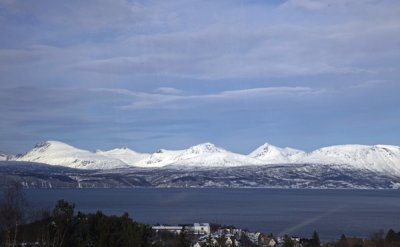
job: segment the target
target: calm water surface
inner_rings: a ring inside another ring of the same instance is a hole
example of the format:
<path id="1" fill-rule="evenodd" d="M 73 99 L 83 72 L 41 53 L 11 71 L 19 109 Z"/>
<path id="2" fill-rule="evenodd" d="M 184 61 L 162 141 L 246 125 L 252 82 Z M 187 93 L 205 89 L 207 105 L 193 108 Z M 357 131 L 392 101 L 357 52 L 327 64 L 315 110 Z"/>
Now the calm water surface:
<path id="1" fill-rule="evenodd" d="M 76 211 L 93 212 L 100 210 L 106 213 L 119 215 L 126 211 L 137 221 L 152 224 L 158 223 L 175 224 L 199 222 L 211 222 L 225 224 L 233 224 L 238 227 L 269 233 L 285 233 L 308 237 L 315 228 L 323 240 L 338 239 L 342 233 L 351 236 L 366 236 L 380 229 L 388 230 L 390 228 L 400 230 L 400 191 L 396 190 L 313 190 L 291 189 L 182 189 L 138 188 L 134 189 L 27 189 L 26 193 L 30 201 L 38 207 L 52 208 L 58 199 L 65 199 L 76 204 Z"/>

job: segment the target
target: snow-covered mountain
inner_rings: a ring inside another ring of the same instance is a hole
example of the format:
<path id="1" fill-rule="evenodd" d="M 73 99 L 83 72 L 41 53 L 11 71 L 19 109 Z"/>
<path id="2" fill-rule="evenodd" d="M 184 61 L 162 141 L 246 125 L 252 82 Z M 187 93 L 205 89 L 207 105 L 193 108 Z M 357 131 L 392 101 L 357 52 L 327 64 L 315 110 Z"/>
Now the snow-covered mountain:
<path id="1" fill-rule="evenodd" d="M 250 157 L 262 160 L 263 161 L 268 164 L 273 164 L 292 163 L 306 155 L 307 154 L 303 151 L 286 147 L 287 148 L 280 148 L 267 143 L 265 143 L 265 144 L 259 147 L 248 155 Z"/>
<path id="2" fill-rule="evenodd" d="M 122 147 L 124 148 L 118 148 L 106 151 L 98 150 L 96 151 L 96 155 L 97 154 L 109 157 L 114 159 L 118 159 L 127 164 L 131 166 L 137 166 L 143 163 L 144 162 L 140 162 L 140 161 L 148 159 L 151 155 L 147 153 L 140 153 L 132 150 L 126 147 Z M 142 166 L 146 167 L 146 164 Z"/>
<path id="3" fill-rule="evenodd" d="M 299 150 L 288 148 L 281 148 L 268 144 L 264 144 L 248 155 L 250 156 L 264 161 L 269 164 L 314 164 L 336 166 L 341 166 L 346 169 L 365 170 L 386 174 L 390 174 L 400 176 L 400 146 L 380 145 L 340 145 L 324 147 L 308 153 Z"/>
<path id="4" fill-rule="evenodd" d="M 170 165 L 168 166 L 203 167 L 228 167 L 252 165 L 261 165 L 265 162 L 243 155 L 234 153 L 218 147 L 210 143 L 203 143 L 184 150 L 176 150 L 174 151 L 162 149 L 151 155 L 146 159 L 139 161 L 138 165 L 142 166 L 146 165 L 160 167 Z"/>
<path id="5" fill-rule="evenodd" d="M 342 145 L 326 147 L 307 153 L 300 150 L 289 148 L 280 148 L 266 143 L 247 155 L 234 153 L 209 143 L 205 143 L 180 150 L 169 150 L 161 149 L 154 153 L 139 153 L 127 148 L 119 148 L 106 151 L 100 151 L 92 152 L 79 149 L 58 141 L 48 141 L 38 145 L 26 154 L 8 158 L 8 160 L 37 162 L 54 165 L 59 165 L 73 168 L 86 169 L 110 169 L 133 166 L 138 167 L 163 167 L 167 166 L 183 168 L 200 167 L 204 168 L 249 166 L 260 165 L 273 165 L 286 164 L 294 167 L 300 164 L 310 164 L 319 166 L 323 169 L 352 169 L 391 175 L 400 176 L 400 146 L 376 145 L 372 146 L 362 145 Z M 4 154 L 0 159 L 7 159 Z"/>
<path id="6" fill-rule="evenodd" d="M 4 161 L 7 160 L 7 155 L 4 153 L 0 151 L 0 161 Z"/>
<path id="7" fill-rule="evenodd" d="M 127 148 L 119 148 L 106 151 L 100 151 L 92 152 L 76 148 L 64 143 L 56 141 L 48 141 L 37 145 L 30 151 L 23 155 L 13 156 L 2 155 L 0 162 L 0 177 L 11 177 L 8 179 L 17 179 L 26 187 L 134 187 L 138 186 L 171 187 L 261 187 L 294 188 L 400 188 L 400 147 L 387 145 L 342 145 L 326 147 L 307 153 L 303 151 L 290 148 L 281 148 L 268 144 L 264 144 L 248 155 L 237 154 L 216 146 L 210 143 L 206 143 L 179 150 L 160 150 L 151 154 L 136 152 Z"/>
<path id="8" fill-rule="evenodd" d="M 373 171 L 388 174 L 396 175 L 400 176 L 400 146 L 382 145 L 375 145 L 371 146 L 365 145 L 338 145 L 334 146 L 326 147 L 319 149 L 300 157 L 294 160 L 295 163 L 314 164 L 341 165 L 349 168 Z"/>
<path id="9" fill-rule="evenodd" d="M 116 168 L 127 167 L 128 165 L 118 159 L 112 158 L 99 154 L 93 153 L 89 151 L 79 149 L 64 143 L 57 141 L 47 141 L 42 143 L 37 144 L 33 149 L 26 153 L 22 155 L 17 156 L 12 160 L 21 161 L 38 162 L 52 165 L 56 165 L 74 168 L 83 169 L 111 169 Z"/>

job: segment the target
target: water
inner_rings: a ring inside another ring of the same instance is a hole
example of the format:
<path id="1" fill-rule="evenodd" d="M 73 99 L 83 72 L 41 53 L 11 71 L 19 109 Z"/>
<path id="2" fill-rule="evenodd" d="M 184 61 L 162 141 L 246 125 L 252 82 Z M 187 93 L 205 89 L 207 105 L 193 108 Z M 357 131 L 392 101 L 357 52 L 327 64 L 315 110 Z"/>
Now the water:
<path id="1" fill-rule="evenodd" d="M 238 227 L 256 231 L 279 234 L 286 233 L 303 237 L 309 237 L 315 229 L 323 240 L 329 240 L 338 239 L 342 233 L 351 236 L 367 237 L 372 233 L 382 229 L 387 230 L 391 228 L 400 231 L 400 191 L 396 190 L 320 190 L 286 189 L 207 189 L 136 188 L 136 189 L 29 189 L 25 192 L 30 201 L 38 207 L 52 208 L 58 199 L 65 199 L 76 204 L 76 211 L 93 212 L 100 210 L 108 214 L 120 215 L 124 212 L 128 212 L 132 218 L 140 222 L 152 224 L 158 223 L 171 224 L 177 224 L 199 222 L 210 222 L 224 224 L 232 224 Z"/>

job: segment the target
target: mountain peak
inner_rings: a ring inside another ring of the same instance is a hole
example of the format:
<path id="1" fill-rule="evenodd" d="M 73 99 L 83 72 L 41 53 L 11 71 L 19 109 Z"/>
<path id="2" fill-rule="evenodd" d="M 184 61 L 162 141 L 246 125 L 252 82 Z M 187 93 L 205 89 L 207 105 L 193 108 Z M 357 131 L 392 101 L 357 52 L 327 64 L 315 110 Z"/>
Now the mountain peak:
<path id="1" fill-rule="evenodd" d="M 107 169 L 118 168 L 127 166 L 125 163 L 118 159 L 114 159 L 85 150 L 79 149 L 72 146 L 68 144 L 58 141 L 46 141 L 37 144 L 33 149 L 26 153 L 15 158 L 18 161 L 25 161 L 36 162 L 54 165 L 58 165 L 70 167 L 74 168 L 87 169 Z"/>
<path id="2" fill-rule="evenodd" d="M 37 143 L 34 147 L 34 149 L 45 149 L 51 147 L 59 147 L 70 148 L 74 148 L 74 147 L 66 143 L 58 141 L 53 140 L 50 140 L 46 141 Z"/>
<path id="3" fill-rule="evenodd" d="M 8 155 L 5 153 L 1 151 L 0 152 L 0 161 L 8 160 L 7 159 Z"/>
<path id="4" fill-rule="evenodd" d="M 193 153 L 206 153 L 219 152 L 223 151 L 223 149 L 219 148 L 213 144 L 208 142 L 206 143 L 204 143 L 193 146 L 187 150 Z"/>
<path id="5" fill-rule="evenodd" d="M 108 156 L 112 156 L 121 155 L 125 156 L 134 155 L 134 156 L 139 155 L 149 155 L 146 153 L 141 153 L 133 150 L 127 147 L 122 147 L 120 148 L 116 148 L 105 151 L 102 150 L 98 150 L 94 153 L 96 153 Z"/>
<path id="6" fill-rule="evenodd" d="M 250 154 L 251 157 L 257 157 L 274 154 L 279 154 L 281 151 L 283 149 L 276 146 L 272 145 L 268 143 L 265 143 L 259 147 Z"/>
<path id="7" fill-rule="evenodd" d="M 132 152 L 137 153 L 137 152 L 127 147 L 119 147 L 121 148 L 116 148 L 106 151 L 109 152 L 113 151 L 126 152 Z"/>
<path id="8" fill-rule="evenodd" d="M 129 151 L 133 151 L 133 150 L 125 146 L 117 148 L 114 149 L 116 150 L 120 150 Z"/>
<path id="9" fill-rule="evenodd" d="M 255 158 L 260 159 L 268 163 L 272 164 L 285 163 L 289 163 L 296 159 L 297 159 L 302 156 L 305 155 L 305 152 L 300 150 L 289 148 L 288 147 L 282 148 L 272 145 L 268 143 L 265 143 L 249 154 L 249 156 Z"/>

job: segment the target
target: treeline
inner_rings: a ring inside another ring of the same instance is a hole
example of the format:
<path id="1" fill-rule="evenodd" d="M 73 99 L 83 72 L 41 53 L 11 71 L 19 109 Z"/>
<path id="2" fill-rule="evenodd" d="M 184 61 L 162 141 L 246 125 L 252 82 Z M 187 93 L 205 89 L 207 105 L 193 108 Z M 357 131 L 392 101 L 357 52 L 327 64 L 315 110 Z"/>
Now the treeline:
<path id="1" fill-rule="evenodd" d="M 81 247 L 96 246 L 100 247 L 121 246 L 131 246 L 144 247 L 151 246 L 151 239 L 152 233 L 151 226 L 146 225 L 135 222 L 126 213 L 121 216 L 106 216 L 100 211 L 94 214 L 76 213 L 74 212 L 75 205 L 62 200 L 57 202 L 52 212 L 43 211 L 39 216 L 34 216 L 35 220 L 31 219 L 31 223 L 25 223 L 28 219 L 26 213 L 29 208 L 24 198 L 22 189 L 16 183 L 6 190 L 3 197 L 0 202 L 0 247 L 33 246 L 52 247 L 75 246 Z"/>
<path id="2" fill-rule="evenodd" d="M 330 247 L 400 247 L 400 232 L 396 232 L 391 228 L 386 234 L 381 230 L 375 233 L 371 234 L 369 238 L 365 238 L 347 237 L 343 234 L 338 241 L 327 243 L 321 243 L 317 232 L 315 231 L 310 239 L 300 239 L 300 243 L 295 241 L 286 234 L 283 239 L 284 240 L 283 247 Z"/>
<path id="3" fill-rule="evenodd" d="M 400 247 L 400 232 L 395 232 L 392 228 L 386 233 L 382 230 L 375 233 L 371 234 L 369 238 L 364 238 L 366 239 L 351 237 L 347 237 L 343 234 L 337 242 L 333 243 L 326 244 L 325 246 L 330 247 Z"/>

